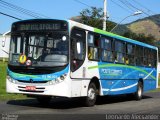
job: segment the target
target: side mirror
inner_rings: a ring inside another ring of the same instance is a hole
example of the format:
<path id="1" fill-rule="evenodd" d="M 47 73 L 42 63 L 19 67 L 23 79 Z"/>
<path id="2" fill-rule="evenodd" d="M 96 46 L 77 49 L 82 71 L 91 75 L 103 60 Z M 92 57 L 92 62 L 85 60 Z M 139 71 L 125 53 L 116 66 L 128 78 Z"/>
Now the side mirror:
<path id="1" fill-rule="evenodd" d="M 81 43 L 79 42 L 77 42 L 77 53 L 80 54 L 81 52 Z"/>

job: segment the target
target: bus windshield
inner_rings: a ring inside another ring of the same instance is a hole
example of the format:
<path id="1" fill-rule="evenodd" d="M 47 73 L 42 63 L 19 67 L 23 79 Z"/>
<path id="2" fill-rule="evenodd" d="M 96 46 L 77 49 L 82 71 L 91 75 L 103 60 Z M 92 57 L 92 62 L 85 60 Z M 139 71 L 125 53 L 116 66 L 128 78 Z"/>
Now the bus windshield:
<path id="1" fill-rule="evenodd" d="M 68 64 L 68 54 L 69 46 L 67 34 L 63 34 L 60 32 L 54 32 L 45 34 L 41 33 L 35 34 L 12 35 L 11 39 L 10 54 L 10 59 L 9 64 L 15 66 L 27 66 L 48 67 L 63 66 L 67 64 Z"/>

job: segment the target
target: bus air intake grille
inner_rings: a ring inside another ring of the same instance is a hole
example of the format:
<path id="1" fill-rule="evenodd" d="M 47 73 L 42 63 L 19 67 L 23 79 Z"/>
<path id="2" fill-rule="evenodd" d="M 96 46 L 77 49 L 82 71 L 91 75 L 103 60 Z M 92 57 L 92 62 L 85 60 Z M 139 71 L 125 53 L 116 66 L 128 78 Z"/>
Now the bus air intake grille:
<path id="1" fill-rule="evenodd" d="M 22 80 L 18 80 L 18 82 L 27 83 L 47 83 L 49 81 L 28 81 Z"/>
<path id="2" fill-rule="evenodd" d="M 43 93 L 45 91 L 34 91 L 24 90 L 20 90 L 18 91 L 24 92 L 28 92 L 39 93 Z"/>

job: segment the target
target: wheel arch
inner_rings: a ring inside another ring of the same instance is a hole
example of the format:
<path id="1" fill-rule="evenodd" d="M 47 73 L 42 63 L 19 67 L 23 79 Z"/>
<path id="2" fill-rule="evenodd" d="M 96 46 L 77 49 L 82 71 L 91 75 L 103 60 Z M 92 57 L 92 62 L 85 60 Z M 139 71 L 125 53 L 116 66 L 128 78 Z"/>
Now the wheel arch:
<path id="1" fill-rule="evenodd" d="M 93 77 L 90 82 L 89 84 L 94 83 L 96 86 L 97 90 L 97 94 L 100 95 L 101 87 L 100 86 L 100 82 L 98 78 L 97 77 Z"/>
<path id="2" fill-rule="evenodd" d="M 142 84 L 143 89 L 144 88 L 143 84 L 144 86 L 144 81 L 141 77 L 138 81 L 138 83 L 141 82 Z"/>

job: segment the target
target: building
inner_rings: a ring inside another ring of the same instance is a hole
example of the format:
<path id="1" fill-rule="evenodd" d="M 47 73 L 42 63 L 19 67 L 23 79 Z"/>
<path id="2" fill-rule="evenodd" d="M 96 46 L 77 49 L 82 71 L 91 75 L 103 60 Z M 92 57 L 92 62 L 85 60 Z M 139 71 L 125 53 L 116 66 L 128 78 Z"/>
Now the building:
<path id="1" fill-rule="evenodd" d="M 11 31 L 7 32 L 3 34 L 0 35 L 0 60 L 4 60 L 8 59 L 9 55 L 8 53 L 9 53 L 10 39 L 11 33 L 9 32 Z"/>

